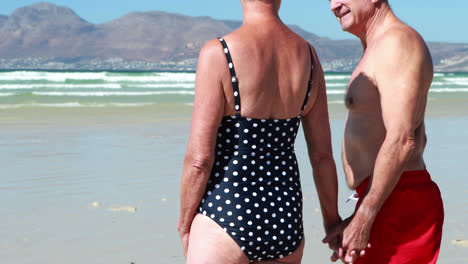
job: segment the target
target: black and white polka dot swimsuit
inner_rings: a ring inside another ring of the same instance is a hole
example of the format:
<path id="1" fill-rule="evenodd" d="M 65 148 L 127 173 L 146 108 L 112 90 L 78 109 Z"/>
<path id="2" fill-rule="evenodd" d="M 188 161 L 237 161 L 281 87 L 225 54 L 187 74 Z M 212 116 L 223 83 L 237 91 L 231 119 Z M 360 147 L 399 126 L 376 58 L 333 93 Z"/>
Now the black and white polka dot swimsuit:
<path id="1" fill-rule="evenodd" d="M 238 82 L 231 57 L 226 42 L 220 37 L 228 63 L 231 74 L 235 104 L 236 116 L 224 116 L 219 127 L 215 153 L 215 160 L 206 191 L 199 208 L 199 213 L 208 216 L 221 226 L 241 248 L 251 262 L 255 261 L 277 259 L 292 254 L 299 246 L 303 237 L 302 206 L 302 196 L 299 171 L 294 150 L 294 143 L 298 130 L 301 116 L 309 97 L 311 85 L 310 80 L 300 115 L 289 119 L 260 119 L 244 117 L 240 115 L 241 106 Z"/>

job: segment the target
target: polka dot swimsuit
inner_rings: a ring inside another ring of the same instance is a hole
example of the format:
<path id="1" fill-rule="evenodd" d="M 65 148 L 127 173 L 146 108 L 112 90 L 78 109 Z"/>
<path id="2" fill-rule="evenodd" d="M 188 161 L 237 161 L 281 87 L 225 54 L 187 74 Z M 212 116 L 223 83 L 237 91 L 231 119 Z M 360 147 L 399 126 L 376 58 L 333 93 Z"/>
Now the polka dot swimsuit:
<path id="1" fill-rule="evenodd" d="M 240 113 L 240 97 L 238 83 L 233 64 L 226 42 L 220 37 L 228 63 L 232 78 L 233 90 L 235 102 L 236 116 L 224 116 L 219 127 L 215 152 L 215 160 L 206 191 L 199 208 L 199 213 L 208 216 L 221 226 L 243 251 L 251 262 L 255 261 L 277 259 L 292 254 L 299 246 L 303 237 L 302 208 L 302 196 L 299 171 L 294 150 L 294 144 L 300 122 L 301 115 L 288 119 L 261 119 L 242 117 Z M 309 81 L 307 93 L 301 110 L 301 114 L 308 100 L 311 86 Z"/>

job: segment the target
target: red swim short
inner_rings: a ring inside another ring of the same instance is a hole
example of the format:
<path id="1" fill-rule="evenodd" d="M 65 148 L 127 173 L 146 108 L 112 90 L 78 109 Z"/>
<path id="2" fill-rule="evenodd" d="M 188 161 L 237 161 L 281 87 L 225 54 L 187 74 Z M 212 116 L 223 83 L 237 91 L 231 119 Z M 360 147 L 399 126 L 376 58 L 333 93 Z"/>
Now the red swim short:
<path id="1" fill-rule="evenodd" d="M 357 259 L 353 264 L 385 264 L 389 263 L 396 264 L 432 264 L 437 262 L 442 235 L 442 229 L 444 218 L 443 204 L 438 186 L 432 181 L 429 174 L 425 169 L 421 171 L 414 171 L 404 172 L 401 177 L 394 190 L 384 204 L 375 220 L 371 230 L 370 241 L 372 247 L 366 250 L 366 255 Z M 369 183 L 369 178 L 357 188 L 358 196 L 362 197 L 366 190 Z"/>

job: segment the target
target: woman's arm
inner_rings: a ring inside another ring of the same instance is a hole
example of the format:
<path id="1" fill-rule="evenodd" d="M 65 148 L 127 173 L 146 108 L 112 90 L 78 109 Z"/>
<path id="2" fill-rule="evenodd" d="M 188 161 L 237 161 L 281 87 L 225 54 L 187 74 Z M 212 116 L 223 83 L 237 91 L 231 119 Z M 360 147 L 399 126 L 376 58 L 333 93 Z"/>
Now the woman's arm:
<path id="1" fill-rule="evenodd" d="M 309 102 L 309 106 L 304 110 L 310 110 L 302 117 L 304 133 L 307 145 L 310 161 L 313 168 L 313 175 L 315 184 L 319 198 L 324 224 L 326 231 L 341 220 L 338 211 L 337 201 L 338 191 L 337 177 L 336 168 L 333 156 L 331 140 L 326 89 L 324 75 L 319 60 L 314 50 L 313 52 L 314 62 L 314 69 L 312 79 L 313 80 Z"/>
<path id="2" fill-rule="evenodd" d="M 195 95 L 190 135 L 185 157 L 181 181 L 180 192 L 180 213 L 178 225 L 178 229 L 183 243 L 185 254 L 187 251 L 190 228 L 197 209 L 204 193 L 211 171 L 214 160 L 214 151 L 218 127 L 222 118 L 224 110 L 225 100 L 222 82 L 223 69 L 227 69 L 227 64 L 226 60 L 223 56 L 221 44 L 216 39 L 207 43 L 203 48 L 200 54 L 197 70 L 195 88 Z"/>
<path id="3" fill-rule="evenodd" d="M 314 69 L 312 80 L 313 80 L 309 102 L 309 107 L 306 107 L 306 114 L 302 117 L 304 133 L 307 145 L 310 161 L 313 168 L 313 176 L 320 203 L 325 231 L 328 236 L 334 226 L 341 222 L 341 218 L 338 211 L 338 185 L 336 167 L 333 156 L 331 140 L 331 134 L 329 120 L 326 87 L 323 72 L 318 57 L 313 49 Z M 338 258 L 339 253 L 338 251 L 341 246 L 341 236 L 337 236 L 328 241 L 329 247 L 333 251 L 331 259 L 334 263 Z"/>

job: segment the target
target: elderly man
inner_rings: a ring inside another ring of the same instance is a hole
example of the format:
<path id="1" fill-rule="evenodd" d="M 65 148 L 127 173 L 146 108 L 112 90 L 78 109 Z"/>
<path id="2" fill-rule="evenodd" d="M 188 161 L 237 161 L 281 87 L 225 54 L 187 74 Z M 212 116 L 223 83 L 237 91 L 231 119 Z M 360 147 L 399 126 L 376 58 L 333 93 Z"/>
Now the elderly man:
<path id="1" fill-rule="evenodd" d="M 362 42 L 364 53 L 360 62 L 352 74 L 345 98 L 345 103 L 349 111 L 346 121 L 343 144 L 343 163 L 348 184 L 352 189 L 356 189 L 360 198 L 354 214 L 337 226 L 323 241 L 327 243 L 338 236 L 342 236 L 342 245 L 338 253 L 332 254 L 332 260 L 336 261 L 338 257 L 347 263 L 351 262 L 355 264 L 370 263 L 378 264 L 383 263 L 436 263 L 440 246 L 444 216 L 442 200 L 438 187 L 431 179 L 423 159 L 423 154 L 427 140 L 425 132 L 424 117 L 428 91 L 433 78 L 433 66 L 430 53 L 422 37 L 414 30 L 396 17 L 386 0 L 330 0 L 331 10 L 337 18 L 343 30 L 357 36 Z"/>

